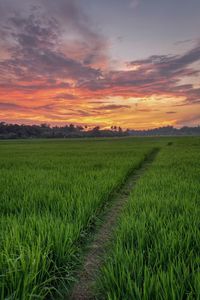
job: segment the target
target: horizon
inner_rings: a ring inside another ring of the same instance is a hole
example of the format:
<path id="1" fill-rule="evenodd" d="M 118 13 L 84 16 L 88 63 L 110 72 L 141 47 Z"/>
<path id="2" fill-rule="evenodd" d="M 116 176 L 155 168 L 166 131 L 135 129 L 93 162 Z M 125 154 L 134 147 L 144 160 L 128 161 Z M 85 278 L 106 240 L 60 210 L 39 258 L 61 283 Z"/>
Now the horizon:
<path id="1" fill-rule="evenodd" d="M 52 129 L 57 127 L 59 128 L 70 127 L 71 125 L 75 127 L 73 128 L 77 128 L 82 127 L 81 131 L 86 131 L 84 132 L 90 131 L 97 128 L 98 127 L 100 131 L 108 130 L 113 131 L 118 131 L 119 129 L 123 131 L 121 132 L 130 131 L 146 131 L 157 130 L 165 128 L 172 128 L 176 130 L 180 130 L 186 128 L 191 128 L 191 129 L 195 128 L 195 129 L 200 127 L 200 124 L 198 124 L 194 126 L 184 126 L 176 127 L 172 125 L 168 125 L 150 128 L 141 129 L 131 128 L 124 128 L 120 126 L 117 126 L 113 125 L 110 127 L 102 127 L 97 125 L 95 126 L 88 126 L 86 123 L 85 125 L 69 123 L 61 124 L 55 125 L 57 124 L 39 123 L 35 123 L 31 124 L 27 123 L 13 123 L 1 122 L 1 119 L 0 121 L 0 125 L 3 124 L 3 126 L 16 126 L 14 125 L 23 126 L 40 126 L 38 127 L 46 126 Z"/>
<path id="2" fill-rule="evenodd" d="M 92 127 L 99 126 L 107 129 L 114 125 L 124 129 L 129 128 L 133 130 L 145 130 L 168 126 L 179 128 L 186 126 L 191 127 L 198 127 L 200 123 L 200 36 L 198 30 L 200 23 L 199 13 L 200 9 L 200 2 L 196 0 L 187 1 L 174 0 L 165 1 L 129 0 L 94 1 L 88 0 L 19 0 L 0 0 L 0 121 L 12 124 L 37 125 L 46 123 L 52 126 L 62 126 L 70 124 Z"/>

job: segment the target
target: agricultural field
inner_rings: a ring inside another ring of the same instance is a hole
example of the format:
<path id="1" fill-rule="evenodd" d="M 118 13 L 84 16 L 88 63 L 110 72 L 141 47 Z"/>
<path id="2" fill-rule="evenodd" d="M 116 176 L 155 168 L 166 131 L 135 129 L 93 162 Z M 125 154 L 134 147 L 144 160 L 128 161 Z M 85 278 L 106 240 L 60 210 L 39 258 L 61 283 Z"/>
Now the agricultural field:
<path id="1" fill-rule="evenodd" d="M 135 172 L 156 148 L 159 152 L 152 163 L 137 182 L 119 219 L 98 277 L 95 292 L 99 299 L 199 299 L 200 284 L 199 265 L 200 255 L 199 246 L 200 242 L 199 225 L 200 206 L 199 201 L 200 155 L 199 150 L 200 138 L 118 138 L 114 139 L 51 140 L 0 141 L 0 299 L 17 299 L 21 300 L 38 299 L 68 299 L 86 251 L 85 246 L 95 229 L 101 215 L 111 205 L 114 191 L 119 190 L 131 173 Z"/>
<path id="2" fill-rule="evenodd" d="M 130 197 L 130 201 L 120 218 L 110 249 L 98 280 L 100 300 L 103 294 L 106 299 L 113 300 L 124 299 L 152 299 L 157 300 L 166 299 L 170 300 L 191 299 L 200 299 L 200 176 L 200 140 L 180 140 L 175 141 L 167 147 L 163 147 L 151 167 L 138 182 Z"/>
<path id="3" fill-rule="evenodd" d="M 12 141 L 0 143 L 0 211 L 1 215 L 0 228 L 0 245 L 1 249 L 0 258 L 0 270 L 1 278 L 0 283 L 1 299 L 43 299 L 57 287 L 62 280 L 66 284 L 66 290 L 73 279 L 73 270 L 79 259 L 81 243 L 90 228 L 94 222 L 96 217 L 113 189 L 120 185 L 131 170 L 138 166 L 143 159 L 153 149 L 153 144 L 129 140 L 97 141 L 85 141 Z"/>

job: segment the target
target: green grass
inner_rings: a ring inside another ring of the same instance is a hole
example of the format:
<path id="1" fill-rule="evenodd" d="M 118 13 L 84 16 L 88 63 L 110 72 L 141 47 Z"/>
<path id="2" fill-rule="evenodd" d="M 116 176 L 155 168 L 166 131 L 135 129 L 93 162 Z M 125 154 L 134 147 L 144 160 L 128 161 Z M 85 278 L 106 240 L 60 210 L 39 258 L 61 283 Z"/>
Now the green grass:
<path id="1" fill-rule="evenodd" d="M 74 278 L 74 271 L 79 263 L 81 251 L 88 232 L 92 227 L 104 204 L 113 190 L 119 186 L 125 179 L 128 173 L 139 165 L 152 148 L 161 144 L 166 144 L 166 140 L 161 141 L 157 139 L 112 139 L 99 140 L 95 140 L 67 141 L 69 140 L 17 141 L 0 142 L 0 284 L 0 299 L 18 299 L 22 300 L 37 299 L 43 299 L 55 291 L 61 283 L 65 285 L 66 292 Z"/>
<path id="2" fill-rule="evenodd" d="M 200 176 L 200 139 L 183 139 L 179 138 L 163 148 L 150 168 L 139 181 L 131 195 L 130 201 L 121 216 L 106 259 L 98 280 L 99 299 L 128 300 L 133 299 L 140 300 L 165 300 L 200 299 L 200 193 L 200 186 L 199 182 Z"/>

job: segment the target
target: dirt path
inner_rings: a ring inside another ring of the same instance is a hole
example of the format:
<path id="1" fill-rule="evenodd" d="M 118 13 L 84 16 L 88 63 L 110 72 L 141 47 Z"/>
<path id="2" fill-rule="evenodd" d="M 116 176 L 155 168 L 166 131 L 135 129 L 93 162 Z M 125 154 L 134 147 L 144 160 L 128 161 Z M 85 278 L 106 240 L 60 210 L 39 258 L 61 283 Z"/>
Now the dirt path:
<path id="1" fill-rule="evenodd" d="M 86 255 L 82 269 L 78 275 L 78 280 L 75 284 L 72 291 L 71 296 L 68 298 L 71 300 L 88 300 L 95 299 L 95 296 L 93 294 L 93 287 L 98 274 L 99 267 L 100 267 L 103 261 L 103 258 L 107 248 L 107 244 L 111 238 L 116 225 L 117 219 L 123 209 L 129 198 L 130 193 L 133 189 L 136 182 L 143 174 L 148 168 L 155 158 L 158 151 L 159 150 L 155 150 L 148 156 L 139 169 L 133 171 L 127 179 L 119 191 L 116 192 L 112 201 L 112 205 L 109 209 L 104 217 L 103 222 L 101 226 L 97 232 L 91 244 L 88 249 L 87 255 Z"/>

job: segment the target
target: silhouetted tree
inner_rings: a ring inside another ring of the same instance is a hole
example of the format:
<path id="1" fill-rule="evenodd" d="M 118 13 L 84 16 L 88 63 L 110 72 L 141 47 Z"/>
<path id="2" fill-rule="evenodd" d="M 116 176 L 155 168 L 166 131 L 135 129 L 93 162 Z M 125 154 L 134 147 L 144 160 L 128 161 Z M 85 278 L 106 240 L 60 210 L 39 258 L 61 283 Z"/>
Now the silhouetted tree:
<path id="1" fill-rule="evenodd" d="M 83 126 L 76 126 L 72 124 L 59 127 L 59 126 L 50 127 L 48 124 L 44 123 L 40 125 L 30 125 L 8 124 L 4 122 L 0 122 L 0 139 L 6 139 L 29 138 L 53 138 L 92 137 L 101 137 L 125 136 L 129 135 L 134 136 L 152 136 L 179 135 L 193 135 L 200 136 L 200 127 L 183 127 L 179 129 L 169 126 L 158 128 L 151 129 L 147 130 L 132 130 L 128 129 L 127 128 L 125 132 L 121 127 L 111 126 L 111 130 L 101 130 L 99 126 L 95 126 L 92 130 L 84 130 L 88 129 L 87 125 Z"/>

